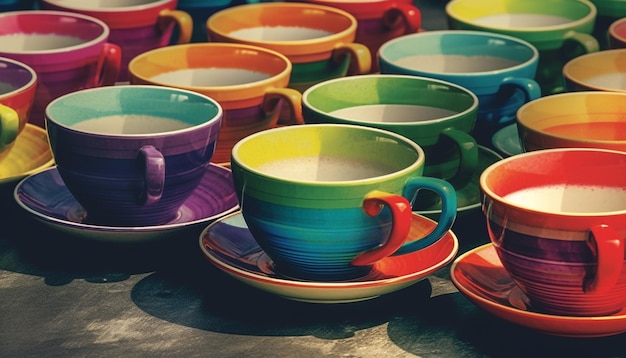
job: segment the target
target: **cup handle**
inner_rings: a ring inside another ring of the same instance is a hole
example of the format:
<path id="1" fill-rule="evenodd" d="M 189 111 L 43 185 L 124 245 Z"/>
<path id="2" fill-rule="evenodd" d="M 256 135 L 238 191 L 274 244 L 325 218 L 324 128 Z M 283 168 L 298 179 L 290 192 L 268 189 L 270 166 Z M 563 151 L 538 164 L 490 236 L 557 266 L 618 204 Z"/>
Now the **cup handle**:
<path id="1" fill-rule="evenodd" d="M 19 130 L 19 116 L 15 110 L 7 106 L 0 104 L 0 150 L 2 150 L 7 146 L 14 142 L 17 137 Z"/>
<path id="2" fill-rule="evenodd" d="M 362 205 L 363 209 L 367 215 L 372 217 L 378 215 L 385 205 L 391 209 L 392 223 L 392 228 L 389 238 L 379 246 L 373 249 L 361 253 L 352 260 L 351 264 L 355 266 L 365 266 L 370 265 L 383 258 L 389 256 L 402 246 L 407 237 L 411 227 L 412 213 L 410 202 L 403 196 L 391 194 L 378 190 L 374 190 L 366 195 Z"/>
<path id="3" fill-rule="evenodd" d="M 333 49 L 332 58 L 335 63 L 340 63 L 345 60 L 346 56 L 350 55 L 350 63 L 347 75 L 357 75 L 366 74 L 371 71 L 372 63 L 371 52 L 365 45 L 358 43 L 339 43 Z"/>
<path id="4" fill-rule="evenodd" d="M 158 22 L 161 30 L 163 30 L 169 26 L 173 21 L 177 24 L 179 29 L 179 33 L 178 37 L 176 41 L 177 44 L 185 44 L 190 42 L 191 40 L 193 28 L 193 20 L 191 16 L 186 11 L 180 10 L 163 9 L 159 13 L 159 18 Z"/>
<path id="5" fill-rule="evenodd" d="M 508 77 L 503 80 L 501 86 L 514 86 L 520 89 L 524 92 L 526 101 L 527 102 L 531 101 L 540 97 L 541 95 L 541 90 L 540 86 L 534 79 L 517 77 Z"/>
<path id="6" fill-rule="evenodd" d="M 118 79 L 119 74 L 121 67 L 121 49 L 118 45 L 111 43 L 105 43 L 97 66 L 98 77 L 96 79 L 96 86 L 105 86 L 114 85 Z"/>
<path id="7" fill-rule="evenodd" d="M 607 225 L 597 225 L 590 228 L 591 233 L 587 239 L 587 243 L 592 252 L 597 259 L 597 268 L 594 276 L 585 281 L 583 289 L 585 293 L 595 294 L 608 292 L 612 289 L 620 278 L 622 269 L 624 264 L 624 240 L 618 233 Z"/>
<path id="8" fill-rule="evenodd" d="M 302 95 L 300 91 L 290 88 L 270 88 L 265 94 L 263 101 L 263 110 L 267 115 L 275 112 L 280 101 L 283 100 L 283 104 L 288 106 L 291 115 L 286 122 L 289 124 L 304 124 L 304 121 L 302 113 Z M 277 126 L 280 116 L 276 114 L 275 118 L 270 125 L 273 127 Z"/>
<path id="9" fill-rule="evenodd" d="M 447 128 L 440 133 L 442 135 L 452 140 L 458 148 L 460 156 L 460 162 L 457 171 L 453 177 L 447 180 L 449 182 L 456 188 L 461 188 L 468 184 L 473 179 L 478 163 L 478 145 L 473 137 L 467 133 L 451 128 Z"/>
<path id="10" fill-rule="evenodd" d="M 597 52 L 600 48 L 599 43 L 595 37 L 589 34 L 572 31 L 566 34 L 565 40 L 571 40 L 576 42 L 580 44 L 584 49 L 588 53 Z"/>
<path id="11" fill-rule="evenodd" d="M 139 158 L 144 171 L 144 178 L 145 190 L 140 196 L 140 201 L 142 201 L 144 205 L 150 205 L 160 200 L 163 193 L 165 181 L 165 160 L 161 152 L 153 146 L 147 145 L 140 148 L 138 155 Z"/>
<path id="12" fill-rule="evenodd" d="M 383 15 L 382 22 L 384 27 L 391 29 L 398 25 L 398 21 L 404 21 L 405 34 L 415 33 L 420 29 L 421 23 L 421 13 L 417 7 L 409 3 L 395 2 L 390 9 L 387 10 Z"/>

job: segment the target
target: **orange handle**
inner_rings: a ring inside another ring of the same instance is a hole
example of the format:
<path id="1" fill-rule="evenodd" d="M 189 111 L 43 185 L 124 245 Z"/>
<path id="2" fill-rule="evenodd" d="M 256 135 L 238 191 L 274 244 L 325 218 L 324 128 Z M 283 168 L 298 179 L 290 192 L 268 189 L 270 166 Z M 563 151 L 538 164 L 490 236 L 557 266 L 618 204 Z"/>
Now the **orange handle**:
<path id="1" fill-rule="evenodd" d="M 289 109 L 291 115 L 288 122 L 290 124 L 304 124 L 304 121 L 302 113 L 302 95 L 300 91 L 290 88 L 271 88 L 265 94 L 263 105 L 263 110 L 267 115 L 275 111 L 278 104 L 281 100 Z M 276 126 L 280 117 L 275 115 L 274 123 L 271 123 L 272 128 Z"/>
<path id="2" fill-rule="evenodd" d="M 371 71 L 372 63 L 371 52 L 365 45 L 358 43 L 342 43 L 336 45 L 333 50 L 333 59 L 336 63 L 340 63 L 345 60 L 346 56 L 350 56 L 350 64 L 347 75 L 357 75 L 366 74 Z"/>
<path id="3" fill-rule="evenodd" d="M 610 291 L 615 286 L 621 275 L 622 268 L 624 265 L 624 242 L 621 236 L 607 225 L 597 225 L 591 228 L 591 234 L 587 241 L 590 248 L 597 258 L 597 267 L 595 275 L 589 281 L 585 282 L 583 289 L 585 293 L 604 293 Z"/>
<path id="4" fill-rule="evenodd" d="M 190 15 L 186 11 L 180 10 L 175 10 L 165 9 L 159 12 L 159 20 L 160 28 L 163 29 L 167 27 L 170 23 L 174 22 L 178 25 L 179 31 L 179 35 L 176 44 L 185 44 L 190 42 L 191 40 L 193 28 L 193 20 Z"/>

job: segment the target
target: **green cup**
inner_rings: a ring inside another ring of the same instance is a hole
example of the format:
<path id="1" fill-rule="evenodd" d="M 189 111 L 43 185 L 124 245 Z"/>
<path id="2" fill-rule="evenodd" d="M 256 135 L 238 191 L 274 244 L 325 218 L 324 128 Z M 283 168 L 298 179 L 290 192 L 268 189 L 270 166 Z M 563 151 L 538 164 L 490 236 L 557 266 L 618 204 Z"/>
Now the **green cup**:
<path id="1" fill-rule="evenodd" d="M 426 155 L 424 171 L 425 176 L 440 178 L 450 182 L 458 190 L 469 183 L 473 177 L 478 163 L 478 146 L 475 140 L 470 134 L 476 121 L 478 108 L 478 99 L 472 92 L 460 86 L 445 81 L 416 76 L 402 75 L 373 74 L 340 78 L 323 82 L 311 87 L 303 93 L 303 117 L 306 123 L 332 123 L 349 124 L 373 127 L 390 131 L 405 136 L 422 147 Z M 428 201 L 421 201 L 426 205 Z"/>
<path id="2" fill-rule="evenodd" d="M 445 9 L 450 30 L 473 30 L 493 32 L 520 38 L 534 45 L 539 52 L 539 62 L 535 79 L 541 86 L 543 95 L 564 92 L 561 70 L 564 64 L 571 59 L 585 53 L 599 51 L 599 43 L 592 35 L 597 14 L 597 10 L 594 4 L 586 0 L 453 0 L 447 4 Z"/>

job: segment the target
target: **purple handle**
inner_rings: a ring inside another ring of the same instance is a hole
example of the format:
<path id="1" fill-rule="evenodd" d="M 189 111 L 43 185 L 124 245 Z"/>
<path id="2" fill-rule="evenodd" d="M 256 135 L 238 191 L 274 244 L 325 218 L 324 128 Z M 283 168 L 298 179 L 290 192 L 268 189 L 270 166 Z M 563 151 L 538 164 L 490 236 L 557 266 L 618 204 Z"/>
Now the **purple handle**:
<path id="1" fill-rule="evenodd" d="M 159 201 L 163 193 L 165 178 L 165 161 L 161 152 L 151 145 L 148 145 L 141 148 L 138 156 L 143 160 L 144 168 L 144 174 L 145 190 L 140 197 L 143 202 L 143 205 L 149 205 Z"/>

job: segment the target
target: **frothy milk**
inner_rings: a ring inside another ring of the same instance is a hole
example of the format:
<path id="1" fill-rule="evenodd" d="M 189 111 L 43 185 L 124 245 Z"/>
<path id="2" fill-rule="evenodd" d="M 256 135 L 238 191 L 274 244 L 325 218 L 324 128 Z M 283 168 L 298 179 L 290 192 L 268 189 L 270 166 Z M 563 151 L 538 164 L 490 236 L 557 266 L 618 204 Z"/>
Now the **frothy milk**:
<path id="1" fill-rule="evenodd" d="M 606 88 L 613 89 L 621 89 L 626 90 L 626 73 L 619 73 L 610 73 L 602 75 L 592 77 L 584 81 L 587 85 Z"/>
<path id="2" fill-rule="evenodd" d="M 533 210 L 564 213 L 595 213 L 626 210 L 626 188 L 612 187 L 586 186 L 562 185 L 551 185 L 547 186 L 529 188 L 514 192 L 504 196 L 506 200 L 519 206 Z"/>
<path id="3" fill-rule="evenodd" d="M 0 48 L 3 51 L 35 51 L 50 50 L 75 46 L 84 43 L 85 41 L 77 37 L 51 34 L 21 34 L 0 35 Z"/>
<path id="4" fill-rule="evenodd" d="M 170 84 L 180 86 L 202 86 L 206 87 L 223 86 L 227 86 L 245 84 L 264 80 L 271 77 L 266 73 L 242 69 L 228 68 L 195 68 L 193 69 L 184 69 L 167 72 L 151 77 L 152 81 Z"/>
<path id="5" fill-rule="evenodd" d="M 437 54 L 435 55 L 417 55 L 404 57 L 394 61 L 395 65 L 415 70 L 421 71 L 443 73 L 461 73 L 482 72 L 498 70 L 518 66 L 521 62 L 499 57 L 482 55 L 478 56 L 452 55 L 445 55 Z"/>
<path id="6" fill-rule="evenodd" d="M 303 156 L 299 157 L 282 159 L 266 163 L 257 168 L 259 171 L 267 174 L 289 180 L 306 181 L 343 181 L 358 180 L 380 176 L 392 173 L 396 171 L 394 168 L 380 163 L 365 162 L 347 158 L 324 156 Z"/>
<path id="7" fill-rule="evenodd" d="M 245 40 L 276 41 L 294 41 L 312 39 L 324 37 L 332 35 L 334 33 L 323 30 L 303 27 L 291 26 L 262 26 L 258 27 L 246 28 L 234 31 L 230 33 L 230 36 Z"/>
<path id="8" fill-rule="evenodd" d="M 542 14 L 536 14 L 512 13 L 510 14 L 498 14 L 490 15 L 475 19 L 473 22 L 480 25 L 495 27 L 522 28 L 543 27 L 556 26 L 572 22 L 574 20 L 561 16 Z"/>
<path id="9" fill-rule="evenodd" d="M 91 133 L 106 134 L 145 134 L 167 132 L 191 127 L 191 124 L 175 119 L 145 115 L 112 115 L 85 120 L 72 125 L 71 128 Z"/>
<path id="10" fill-rule="evenodd" d="M 457 114 L 458 112 L 442 108 L 418 105 L 378 104 L 364 105 L 345 108 L 329 112 L 328 114 L 339 118 L 374 123 L 385 122 L 397 123 L 404 122 L 417 122 L 443 118 Z"/>

